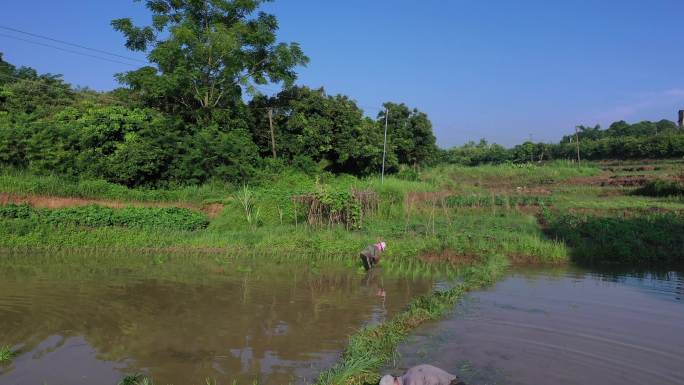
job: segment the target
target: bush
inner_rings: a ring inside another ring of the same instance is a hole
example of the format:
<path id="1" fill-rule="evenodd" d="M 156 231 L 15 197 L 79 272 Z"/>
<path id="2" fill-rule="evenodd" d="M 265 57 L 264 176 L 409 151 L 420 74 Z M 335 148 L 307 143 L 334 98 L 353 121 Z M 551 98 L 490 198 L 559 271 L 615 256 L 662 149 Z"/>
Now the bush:
<path id="1" fill-rule="evenodd" d="M 149 228 L 183 230 L 191 231 L 206 228 L 209 222 L 205 215 L 185 208 L 149 208 L 129 207 L 121 209 L 115 209 L 94 205 L 57 209 L 53 210 L 34 208 L 25 204 L 19 205 L 10 204 L 6 206 L 0 206 L 0 218 L 19 219 L 28 219 L 37 223 L 43 223 L 55 225 L 63 225 L 67 224 L 91 227 L 100 227 L 117 226 L 139 228 Z"/>
<path id="2" fill-rule="evenodd" d="M 663 197 L 680 196 L 684 196 L 684 183 L 673 181 L 658 180 L 650 182 L 634 191 L 633 194 L 638 195 L 654 197 Z"/>
<path id="3" fill-rule="evenodd" d="M 668 213 L 669 214 L 646 215 L 631 217 L 610 217 L 582 216 L 567 214 L 553 217 L 546 215 L 551 235 L 560 238 L 572 248 L 572 255 L 578 259 L 593 262 L 632 263 L 684 263 L 684 216 Z"/>

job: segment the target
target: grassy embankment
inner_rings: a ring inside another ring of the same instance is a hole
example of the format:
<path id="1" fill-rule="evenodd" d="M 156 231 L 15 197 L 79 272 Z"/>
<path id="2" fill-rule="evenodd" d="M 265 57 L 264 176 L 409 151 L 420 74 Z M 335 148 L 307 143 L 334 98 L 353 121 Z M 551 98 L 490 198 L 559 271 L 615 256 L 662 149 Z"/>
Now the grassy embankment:
<path id="1" fill-rule="evenodd" d="M 191 202 L 198 207 L 211 203 L 221 203 L 224 210 L 205 227 L 191 229 L 180 226 L 118 222 L 90 223 L 65 215 L 66 219 L 57 221 L 45 220 L 48 214 L 19 218 L 5 215 L 0 221 L 1 247 L 12 250 L 119 249 L 170 251 L 213 251 L 217 265 L 229 256 L 269 257 L 305 263 L 326 260 L 359 268 L 355 255 L 363 245 L 382 238 L 390 245 L 382 264 L 389 270 L 402 274 L 456 272 L 461 278 L 454 288 L 417 299 L 403 312 L 390 321 L 356 333 L 338 364 L 319 376 L 320 384 L 361 383 L 377 380 L 377 371 L 391 356 L 395 346 L 418 324 L 437 317 L 447 310 L 465 293 L 493 281 L 509 262 L 565 262 L 572 258 L 629 262 L 657 261 L 673 262 L 682 261 L 682 196 L 640 196 L 636 186 L 613 182 L 618 177 L 623 179 L 638 173 L 615 168 L 579 167 L 561 162 L 542 166 L 483 166 L 474 168 L 447 166 L 424 171 L 415 182 L 390 178 L 382 186 L 376 179 L 360 180 L 349 177 L 310 177 L 294 173 L 272 178 L 250 187 L 236 188 L 216 185 L 176 190 L 131 190 L 101 182 L 70 182 L 59 179 L 5 173 L 0 179 L 0 191 L 16 194 L 66 194 L 73 190 L 82 198 L 156 202 L 168 201 Z M 351 226 L 307 223 L 305 214 L 292 203 L 291 196 L 313 192 L 332 201 L 348 198 L 351 189 L 376 192 L 380 200 L 379 207 L 360 218 Z M 658 172 L 650 170 L 649 179 L 671 180 L 680 168 L 677 163 Z M 100 187 L 79 191 L 81 185 Z M 138 213 L 156 209 L 138 208 Z"/>
<path id="2" fill-rule="evenodd" d="M 408 269 L 424 264 L 415 257 L 424 255 L 432 261 L 467 262 L 493 253 L 518 258 L 563 260 L 566 254 L 562 244 L 545 240 L 532 214 L 494 205 L 484 212 L 478 208 L 453 203 L 461 196 L 483 189 L 474 184 L 449 177 L 448 173 L 469 173 L 476 169 L 455 168 L 428 172 L 419 182 L 388 178 L 383 186 L 376 179 L 360 180 L 350 177 L 309 177 L 297 174 L 284 175 L 248 188 L 196 188 L 207 193 L 193 197 L 193 203 L 200 205 L 210 202 L 224 204 L 223 211 L 203 229 L 200 220 L 183 211 L 176 225 L 169 225 L 159 208 L 99 209 L 93 208 L 43 210 L 7 206 L 0 214 L 0 246 L 12 249 L 62 249 L 85 248 L 112 249 L 122 248 L 194 251 L 214 251 L 234 255 L 285 255 L 343 260 L 352 265 L 357 265 L 355 255 L 361 247 L 382 237 L 390 244 L 386 259 L 387 266 Z M 358 228 L 351 230 L 339 225 L 308 225 L 306 214 L 292 204 L 291 196 L 316 191 L 323 191 L 330 197 L 352 189 L 373 191 L 379 195 L 380 203 L 378 209 L 359 220 Z M 132 203 L 138 198 L 149 199 L 155 193 L 163 200 L 181 195 L 176 191 L 160 191 L 142 192 L 100 182 L 69 182 L 56 178 L 6 174 L 0 180 L 0 191 L 21 195 L 47 195 L 78 190 L 78 186 L 89 183 L 101 187 L 79 192 L 78 197 L 95 199 L 126 198 Z M 546 177 L 567 178 L 587 171 L 558 166 L 536 167 L 499 166 L 490 168 L 488 175 L 474 177 L 495 178 L 499 174 L 537 178 L 535 172 Z M 103 220 L 97 215 L 86 215 L 80 220 L 77 213 L 97 213 L 104 210 Z M 133 214 L 134 220 L 127 215 L 111 215 L 126 210 Z M 201 224 L 195 229 L 190 229 L 195 222 Z M 27 213 L 16 216 L 17 211 Z"/>

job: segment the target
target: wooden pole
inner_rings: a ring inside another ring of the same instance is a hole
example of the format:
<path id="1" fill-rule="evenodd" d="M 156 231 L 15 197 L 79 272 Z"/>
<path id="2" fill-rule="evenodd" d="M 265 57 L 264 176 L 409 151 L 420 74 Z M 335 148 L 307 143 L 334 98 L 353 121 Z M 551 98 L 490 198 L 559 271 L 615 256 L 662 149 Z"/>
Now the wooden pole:
<path id="1" fill-rule="evenodd" d="M 275 137 L 274 133 L 272 108 L 269 108 L 268 113 L 270 130 L 271 142 L 272 151 L 272 155 L 274 159 L 276 158 Z"/>
<path id="2" fill-rule="evenodd" d="M 386 156 L 387 138 L 388 119 L 389 111 L 388 113 L 388 108 L 386 108 L 385 113 L 385 121 L 384 138 L 383 151 L 382 166 L 381 179 L 381 183 L 384 184 L 385 161 Z"/>
<path id="3" fill-rule="evenodd" d="M 577 156 L 578 166 L 581 166 L 580 152 L 579 139 L 579 127 L 576 126 L 576 142 Z"/>
<path id="4" fill-rule="evenodd" d="M 684 110 L 679 110 L 678 121 L 679 130 L 680 129 L 684 129 Z"/>

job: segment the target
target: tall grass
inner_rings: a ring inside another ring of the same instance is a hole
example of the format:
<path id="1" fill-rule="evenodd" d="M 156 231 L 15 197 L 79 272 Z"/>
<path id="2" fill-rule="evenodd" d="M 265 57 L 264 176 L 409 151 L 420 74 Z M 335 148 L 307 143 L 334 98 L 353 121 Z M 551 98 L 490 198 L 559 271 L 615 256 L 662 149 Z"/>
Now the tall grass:
<path id="1" fill-rule="evenodd" d="M 521 186 L 533 184 L 548 184 L 563 181 L 573 177 L 598 175 L 601 171 L 599 168 L 589 165 L 578 166 L 569 162 L 561 161 L 555 161 L 550 163 L 538 164 L 514 164 L 484 165 L 473 167 L 454 165 L 441 166 L 425 171 L 422 177 L 425 181 L 438 185 L 445 183 L 445 179 L 462 182 L 473 183 L 504 184 Z"/>
<path id="2" fill-rule="evenodd" d="M 184 186 L 172 189 L 131 189 L 121 185 L 112 183 L 102 180 L 72 180 L 60 176 L 44 175 L 36 175 L 23 171 L 7 169 L 0 169 L 0 192 L 11 193 L 22 195 L 39 195 L 82 198 L 87 199 L 99 199 L 148 202 L 153 201 L 179 201 L 191 203 L 205 203 L 224 199 L 232 189 L 231 185 L 224 183 L 210 183 L 198 186 Z"/>

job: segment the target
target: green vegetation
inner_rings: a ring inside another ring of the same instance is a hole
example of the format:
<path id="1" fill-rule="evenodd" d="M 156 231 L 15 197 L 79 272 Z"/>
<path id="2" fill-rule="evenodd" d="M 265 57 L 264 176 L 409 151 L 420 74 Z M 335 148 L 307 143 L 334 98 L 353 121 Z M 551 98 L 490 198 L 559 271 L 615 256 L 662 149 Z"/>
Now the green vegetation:
<path id="1" fill-rule="evenodd" d="M 320 375 L 320 384 L 352 383 L 359 384 L 377 380 L 379 368 L 391 358 L 395 347 L 413 328 L 448 311 L 468 291 L 492 282 L 511 263 L 565 263 L 571 259 L 601 263 L 681 263 L 684 202 L 668 197 L 633 196 L 634 188 L 602 184 L 613 179 L 594 165 L 578 166 L 563 162 L 530 165 L 442 166 L 420 171 L 406 179 L 391 175 L 381 184 L 377 178 L 363 178 L 325 173 L 310 174 L 289 170 L 279 175 L 265 173 L 257 183 L 236 188 L 226 185 L 196 190 L 209 192 L 191 202 L 220 202 L 224 209 L 203 228 L 192 229 L 174 224 L 154 225 L 98 225 L 99 216 L 86 214 L 91 210 L 101 213 L 101 206 L 50 210 L 18 205 L 2 206 L 0 222 L 0 244 L 18 262 L 23 251 L 45 250 L 51 259 L 62 258 L 65 271 L 78 268 L 79 260 L 109 253 L 114 257 L 101 257 L 103 266 L 121 265 L 143 274 L 172 276 L 184 274 L 165 262 L 176 255 L 194 254 L 187 268 L 250 269 L 235 262 L 246 258 L 267 263 L 302 263 L 316 270 L 327 264 L 362 270 L 356 254 L 364 246 L 383 238 L 389 245 L 381 263 L 387 273 L 405 276 L 426 274 L 457 278 L 455 287 L 417 299 L 402 313 L 387 322 L 356 332 L 338 364 Z M 24 187 L 34 184 L 67 192 L 87 182 L 68 181 L 9 172 L 4 179 L 17 195 L 32 193 Z M 182 196 L 186 188 L 160 190 L 122 189 L 117 197 L 145 200 L 152 203 Z M 612 167 L 614 175 L 638 175 L 640 167 Z M 654 177 L 666 179 L 679 168 L 677 164 L 654 171 Z M 112 187 L 88 192 L 88 197 L 101 198 L 115 190 L 115 184 L 100 182 Z M 136 259 L 115 257 L 119 251 L 135 251 Z M 128 209 L 105 209 L 114 216 Z M 17 267 L 30 272 L 30 266 L 17 262 Z M 88 255 L 73 254 L 74 250 L 88 250 Z M 666 211 L 660 214 L 651 212 L 653 208 Z M 58 220 L 38 219 L 55 216 Z"/>
<path id="2" fill-rule="evenodd" d="M 50 174 L 40 175 L 18 170 L 2 169 L 0 173 L 0 192 L 22 195 L 35 195 L 124 201 L 147 202 L 183 202 L 196 204 L 207 203 L 220 200 L 226 197 L 226 192 L 234 189 L 230 183 L 216 181 L 200 185 L 180 186 L 168 189 L 132 188 L 102 180 L 67 178 Z"/>
<path id="3" fill-rule="evenodd" d="M 483 140 L 448 150 L 438 150 L 428 115 L 402 103 L 386 102 L 374 118 L 368 117 L 350 96 L 326 94 L 325 89 L 294 85 L 297 69 L 310 61 L 297 43 L 278 42 L 276 17 L 259 11 L 265 0 L 217 1 L 161 0 L 144 3 L 152 15 L 151 25 L 136 26 L 128 17 L 112 21 L 113 28 L 124 35 L 128 49 L 145 53 L 151 65 L 117 75 L 121 88 L 105 93 L 71 87 L 58 76 L 16 67 L 0 59 L 0 199 L 28 203 L 0 205 L 0 249 L 15 258 L 23 252 L 40 250 L 65 260 L 65 269 L 74 267 L 81 251 L 134 251 L 149 259 L 133 266 L 148 274 L 149 262 L 161 266 L 170 253 L 196 253 L 223 268 L 235 256 L 275 262 L 288 261 L 316 266 L 325 261 L 361 271 L 357 252 L 364 246 L 382 239 L 390 245 L 381 263 L 392 274 L 434 274 L 460 278 L 456 287 L 417 299 L 395 319 L 355 333 L 339 364 L 320 375 L 319 384 L 359 384 L 377 380 L 377 369 L 390 358 L 397 343 L 419 324 L 444 314 L 468 291 L 493 282 L 508 263 L 563 263 L 572 259 L 595 262 L 680 263 L 684 260 L 684 186 L 673 180 L 684 156 L 684 133 L 669 121 L 612 124 L 608 129 L 580 126 L 576 135 L 568 135 L 555 144 L 527 142 L 509 149 Z M 586 159 L 672 159 L 661 169 L 655 167 L 587 164 Z M 31 203 L 32 199 L 73 198 L 96 200 L 87 206 L 47 209 Z M 389 175 L 382 184 L 377 176 L 382 163 L 384 124 L 388 126 L 386 170 Z M 152 383 L 138 374 L 124 380 L 123 384 Z M 9 360 L 14 353 L 7 347 L 0 349 L 0 361 Z M 211 220 L 198 209 L 217 204 Z M 271 97 L 261 94 L 262 86 L 279 87 Z M 581 165 L 570 161 L 577 158 L 578 139 Z"/>
<path id="4" fill-rule="evenodd" d="M 98 227 L 119 226 L 135 228 L 150 228 L 193 231 L 207 227 L 209 222 L 205 215 L 183 208 L 145 208 L 129 207 L 121 209 L 115 209 L 94 205 L 66 208 L 53 210 L 33 208 L 26 204 L 18 205 L 11 204 L 6 206 L 0 206 L 0 218 L 16 219 L 25 221 L 24 226 L 42 224 L 61 225 L 70 224 L 95 228 Z"/>
<path id="5" fill-rule="evenodd" d="M 11 348 L 10 346 L 0 346 L 0 364 L 7 363 L 5 362 L 10 362 L 15 355 L 15 353 Z"/>
<path id="6" fill-rule="evenodd" d="M 594 166 L 584 166 L 580 167 L 567 161 L 555 161 L 541 164 L 526 163 L 522 164 L 505 163 L 501 164 L 489 164 L 476 167 L 470 167 L 458 165 L 443 165 L 426 170 L 423 174 L 426 180 L 445 183 L 447 182 L 454 183 L 454 190 L 472 185 L 479 187 L 514 187 L 548 185 L 567 180 L 574 177 L 599 175 L 600 170 Z M 447 177 L 447 181 L 443 180 Z"/>
<path id="7" fill-rule="evenodd" d="M 664 214 L 641 214 L 634 216 L 606 216 L 566 214 L 547 218 L 550 234 L 561 239 L 571 247 L 573 257 L 583 261 L 603 263 L 660 264 L 667 263 L 676 265 L 684 263 L 684 216 L 671 213 Z"/>
<path id="8" fill-rule="evenodd" d="M 296 69 L 309 61 L 297 43 L 282 43 L 277 40 L 278 23 L 274 16 L 260 11 L 264 0 L 198 2 L 184 1 L 150 1 L 146 5 L 152 16 L 152 25 L 136 26 L 128 17 L 112 21 L 112 27 L 124 35 L 127 48 L 146 53 L 149 65 L 116 76 L 123 88 L 103 93 L 73 88 L 56 75 L 40 75 L 32 68 L 18 68 L 0 59 L 0 166 L 35 174 L 85 180 L 102 180 L 130 187 L 163 187 L 194 186 L 206 183 L 258 183 L 264 176 L 292 168 L 313 174 L 323 171 L 361 175 L 375 174 L 382 164 L 384 123 L 389 127 L 386 168 L 390 174 L 408 166 L 420 166 L 434 161 L 437 150 L 430 120 L 426 114 L 400 103 L 385 102 L 382 113 L 372 119 L 348 96 L 326 94 L 325 90 L 293 85 L 297 77 Z M 259 91 L 265 85 L 279 87 L 274 95 L 268 98 Z M 108 188 L 98 183 L 84 188 Z"/>
<path id="9" fill-rule="evenodd" d="M 483 164 L 495 164 L 509 162 L 524 163 L 563 159 L 577 159 L 577 138 L 579 138 L 580 160 L 627 159 L 681 159 L 684 155 L 684 131 L 678 128 L 674 122 L 667 120 L 656 122 L 645 121 L 630 125 L 623 121 L 615 122 L 605 131 L 598 126 L 592 127 L 578 126 L 578 135 L 567 135 L 557 143 L 552 144 L 540 142 L 536 143 L 529 141 L 509 149 L 499 145 L 489 143 L 483 139 L 478 143 L 472 142 L 445 151 L 442 156 L 443 162 L 472 166 Z"/>
<path id="10" fill-rule="evenodd" d="M 654 197 L 684 196 L 684 183 L 680 181 L 675 181 L 657 180 L 648 183 L 634 191 L 634 195 L 640 195 Z"/>
<path id="11" fill-rule="evenodd" d="M 553 198 L 541 196 L 515 195 L 504 195 L 482 196 L 475 195 L 467 196 L 460 196 L 451 196 L 446 198 L 446 204 L 450 207 L 480 207 L 503 206 L 507 207 L 522 206 L 547 206 L 553 203 Z"/>
<path id="12" fill-rule="evenodd" d="M 119 385 L 152 385 L 154 384 L 152 380 L 139 373 L 135 373 L 137 374 L 130 375 L 123 378 L 118 384 Z"/>

